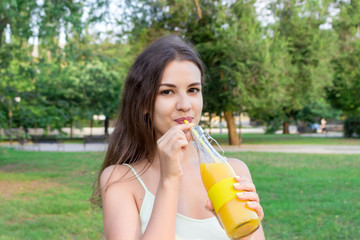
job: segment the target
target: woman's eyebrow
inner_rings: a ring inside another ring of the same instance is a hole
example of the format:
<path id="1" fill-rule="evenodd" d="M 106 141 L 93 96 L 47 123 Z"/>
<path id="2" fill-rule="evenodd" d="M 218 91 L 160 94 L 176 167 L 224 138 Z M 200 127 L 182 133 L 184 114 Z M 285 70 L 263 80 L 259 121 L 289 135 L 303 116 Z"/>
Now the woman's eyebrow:
<path id="1" fill-rule="evenodd" d="M 176 85 L 169 83 L 161 83 L 160 86 L 164 86 L 169 87 L 176 88 Z M 199 82 L 195 82 L 188 85 L 190 86 L 194 86 L 201 85 L 201 83 Z"/>
<path id="2" fill-rule="evenodd" d="M 192 83 L 188 86 L 194 86 L 201 85 L 201 82 L 195 82 L 193 83 Z"/>
<path id="3" fill-rule="evenodd" d="M 176 86 L 176 85 L 168 83 L 163 83 L 161 84 L 160 85 L 160 86 L 164 86 L 171 87 L 175 88 Z"/>

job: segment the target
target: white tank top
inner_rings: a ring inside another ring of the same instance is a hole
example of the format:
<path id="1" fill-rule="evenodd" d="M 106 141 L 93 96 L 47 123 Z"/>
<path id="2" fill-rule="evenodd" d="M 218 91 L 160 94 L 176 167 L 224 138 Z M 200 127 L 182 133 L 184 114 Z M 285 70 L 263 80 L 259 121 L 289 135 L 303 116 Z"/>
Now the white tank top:
<path id="1" fill-rule="evenodd" d="M 176 217 L 176 221 L 175 240 L 230 240 L 226 233 L 220 225 L 215 217 L 204 219 L 196 219 L 185 216 L 181 214 L 177 213 Z M 127 164 L 123 164 L 129 166 L 145 190 L 145 194 L 143 202 L 140 211 L 141 230 L 143 234 L 150 219 L 155 199 L 155 196 L 149 191 L 144 183 L 134 168 Z"/>

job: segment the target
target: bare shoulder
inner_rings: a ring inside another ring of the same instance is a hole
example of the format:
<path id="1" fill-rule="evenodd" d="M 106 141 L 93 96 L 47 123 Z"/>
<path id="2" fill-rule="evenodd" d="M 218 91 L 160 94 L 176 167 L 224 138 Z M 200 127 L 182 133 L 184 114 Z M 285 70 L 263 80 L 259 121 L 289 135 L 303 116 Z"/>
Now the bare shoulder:
<path id="1" fill-rule="evenodd" d="M 111 165 L 103 170 L 100 177 L 100 185 L 101 193 L 102 197 L 108 196 L 108 197 L 112 196 L 117 198 L 120 194 L 124 197 L 124 194 L 128 195 L 133 195 L 137 193 L 141 190 L 141 186 L 138 182 L 134 174 L 128 166 L 124 165 Z"/>
<path id="2" fill-rule="evenodd" d="M 227 158 L 227 160 L 231 166 L 232 166 L 235 171 L 237 175 L 246 177 L 249 178 L 252 182 L 251 174 L 248 167 L 247 166 L 244 162 L 238 159 L 231 158 Z"/>
<path id="3" fill-rule="evenodd" d="M 140 230 L 139 211 L 139 207 L 137 203 L 136 198 L 141 187 L 133 173 L 127 165 L 112 165 L 104 169 L 100 177 L 100 182 L 102 201 L 104 231 L 107 239 L 134 239 L 134 236 L 140 236 L 141 232 Z"/>
<path id="4" fill-rule="evenodd" d="M 129 167 L 124 165 L 111 165 L 104 169 L 100 177 L 100 185 L 101 189 L 105 188 L 105 187 L 113 184 L 117 182 L 123 178 L 127 177 L 129 174 Z"/>

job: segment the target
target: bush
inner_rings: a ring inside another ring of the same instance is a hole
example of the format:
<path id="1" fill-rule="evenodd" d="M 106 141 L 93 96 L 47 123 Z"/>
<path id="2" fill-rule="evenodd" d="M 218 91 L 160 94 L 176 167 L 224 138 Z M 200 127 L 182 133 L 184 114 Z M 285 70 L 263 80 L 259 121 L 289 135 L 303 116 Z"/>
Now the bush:
<path id="1" fill-rule="evenodd" d="M 356 116 L 353 116 L 347 117 L 345 121 L 344 122 L 344 136 L 347 137 L 351 137 L 355 134 L 358 136 L 356 137 L 360 137 L 360 115 Z"/>
<path id="2" fill-rule="evenodd" d="M 265 133 L 268 134 L 273 134 L 278 130 L 280 129 L 281 125 L 281 120 L 277 119 L 273 119 L 275 120 L 268 121 L 266 126 Z"/>

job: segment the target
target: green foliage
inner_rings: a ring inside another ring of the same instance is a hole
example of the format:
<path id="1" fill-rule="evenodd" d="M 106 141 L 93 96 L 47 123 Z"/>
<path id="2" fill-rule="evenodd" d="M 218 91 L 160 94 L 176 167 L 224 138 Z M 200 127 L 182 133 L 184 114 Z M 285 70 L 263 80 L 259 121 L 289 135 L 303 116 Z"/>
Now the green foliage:
<path id="1" fill-rule="evenodd" d="M 97 114 L 101 113 L 108 117 L 112 117 L 112 116 L 119 105 L 120 95 L 119 97 L 122 82 L 119 77 L 119 73 L 113 70 L 109 69 L 106 63 L 98 61 L 93 61 L 85 66 L 82 72 L 81 81 L 86 104 L 88 110 L 93 112 L 93 114 Z"/>
<path id="2" fill-rule="evenodd" d="M 274 118 L 276 119 L 270 120 L 268 121 L 266 126 L 265 133 L 268 134 L 273 134 L 278 130 L 279 130 L 281 126 L 281 122 L 279 118 Z"/>
<path id="3" fill-rule="evenodd" d="M 350 116 L 345 119 L 344 124 L 344 133 L 345 137 L 351 137 L 356 134 L 358 138 L 359 137 L 360 139 L 360 115 L 356 116 Z"/>
<path id="4" fill-rule="evenodd" d="M 339 39 L 340 51 L 338 55 L 333 60 L 333 66 L 335 70 L 335 73 L 333 77 L 333 87 L 328 89 L 328 98 L 334 107 L 342 110 L 347 116 L 358 115 L 360 111 L 360 65 L 358 64 L 360 60 L 360 32 L 359 28 L 360 24 L 360 6 L 358 1 L 351 1 L 349 2 L 339 2 L 338 6 L 340 9 L 339 17 L 334 21 L 334 29 L 335 29 Z"/>
<path id="5" fill-rule="evenodd" d="M 211 38 L 205 39 L 199 30 L 198 36 L 192 35 L 207 67 L 209 72 L 209 78 L 205 87 L 205 111 L 213 112 L 245 110 L 251 111 L 252 108 L 257 105 L 259 99 L 258 96 L 264 93 L 263 83 L 264 77 L 262 79 L 264 55 L 262 50 L 265 46 L 265 43 L 261 37 L 262 31 L 260 24 L 256 19 L 253 2 L 246 2 L 238 1 L 228 6 L 224 6 L 217 9 L 210 16 L 214 15 L 219 16 L 212 19 L 211 25 L 213 29 L 209 34 L 213 33 Z M 198 39 L 200 37 L 205 40 Z"/>
<path id="6" fill-rule="evenodd" d="M 332 31 L 319 29 L 320 25 L 325 22 L 325 19 L 330 16 L 328 10 L 329 2 L 310 1 L 305 1 L 298 5 L 296 1 L 284 1 L 280 0 L 271 4 L 272 11 L 280 20 L 268 28 L 273 30 L 274 39 L 278 38 L 284 42 L 286 52 L 285 59 L 287 59 L 285 67 L 280 75 L 285 80 L 280 82 L 278 89 L 285 94 L 278 94 L 279 108 L 275 110 L 275 117 L 279 117 L 285 121 L 295 118 L 298 111 L 302 110 L 310 102 L 316 102 L 318 98 L 324 97 L 324 88 L 331 86 L 332 70 L 330 62 L 336 50 L 336 38 Z"/>
<path id="7" fill-rule="evenodd" d="M 329 103 L 323 98 L 319 98 L 317 101 L 309 103 L 300 111 L 296 114 L 296 119 L 299 120 L 312 123 L 317 122 L 319 123 L 321 118 L 337 120 L 341 119 L 340 118 L 341 112 L 331 107 L 330 103 Z"/>
<path id="8" fill-rule="evenodd" d="M 60 1 L 50 0 L 40 1 L 2 0 L 0 6 L 0 127 L 6 128 L 8 124 L 9 101 L 13 102 L 13 126 L 58 128 L 83 122 L 94 114 L 106 114 L 107 120 L 114 117 L 119 102 L 122 83 L 135 56 L 151 42 L 161 36 L 171 33 L 188 39 L 196 46 L 206 65 L 208 72 L 204 95 L 204 111 L 214 113 L 229 111 L 247 112 L 251 117 L 267 123 L 269 132 L 275 131 L 280 123 L 298 120 L 310 122 L 316 122 L 320 116 L 330 119 L 339 119 L 340 112 L 332 109 L 337 108 L 346 116 L 358 115 L 360 108 L 360 75 L 359 64 L 360 60 L 359 25 L 360 14 L 358 1 L 308 0 L 304 1 L 288 0 L 270 1 L 266 7 L 275 18 L 275 22 L 261 27 L 254 4 L 258 1 L 231 1 L 209 0 L 178 1 L 128 0 L 123 3 L 115 2 L 128 10 L 122 16 L 109 16 L 109 0 L 84 1 Z M 122 28 L 122 32 L 112 31 L 112 36 L 120 37 L 122 42 L 97 37 L 99 33 L 89 34 L 89 25 L 109 17 L 113 17 Z M 59 44 L 60 32 L 66 35 L 65 47 Z M 35 47 L 29 43 L 30 36 L 38 39 L 39 46 Z M 332 20 L 333 28 L 323 29 L 321 25 Z M 14 97 L 21 97 L 21 103 L 14 103 Z M 86 20 L 84 15 L 85 7 L 89 10 Z M 333 16 L 334 10 L 340 10 L 339 15 Z M 33 51 L 38 53 L 37 57 L 32 56 Z M 9 34 L 5 42 L 5 31 Z"/>
<path id="9" fill-rule="evenodd" d="M 333 87 L 328 89 L 328 97 L 330 101 L 334 107 L 342 110 L 346 113 L 350 115 L 360 112 L 360 68 L 358 63 L 360 62 L 360 41 L 355 41 L 347 47 L 351 47 L 351 50 L 342 53 L 340 56 L 333 60 L 335 72 L 333 80 Z"/>
<path id="10" fill-rule="evenodd" d="M 5 28 L 9 27 L 12 35 L 14 38 L 27 39 L 33 35 L 33 30 L 30 23 L 32 16 L 38 7 L 36 0 L 22 1 L 24 0 L 2 0 L 0 3 L 0 49 L 2 49 L 5 41 Z"/>
<path id="11" fill-rule="evenodd" d="M 0 114 L 1 127 L 6 127 L 8 120 L 8 112 L 13 111 L 13 127 L 35 128 L 40 127 L 44 128 L 48 126 L 59 129 L 66 125 L 73 125 L 89 113 L 89 108 L 93 112 L 111 117 L 117 107 L 123 74 L 127 69 L 127 65 L 123 64 L 120 68 L 115 66 L 119 63 L 127 62 L 127 58 L 120 54 L 114 56 L 100 52 L 95 39 L 87 34 L 88 25 L 103 18 L 94 9 L 106 7 L 108 0 L 97 0 L 90 3 L 86 1 L 59 1 L 47 0 L 42 2 L 36 1 L 18 1 L 6 0 L 1 2 L 0 9 L 5 10 L 0 12 L 0 77 L 1 109 L 5 111 Z M 65 47 L 59 44 L 59 39 L 61 32 L 65 33 L 66 41 Z M 39 45 L 33 46 L 28 44 L 30 37 L 38 38 Z M 108 44 L 112 49 L 121 48 L 121 44 Z M 83 16 L 85 5 L 89 11 L 87 20 Z M 99 68 L 91 73 L 91 61 Z M 21 97 L 21 103 L 14 103 L 14 97 Z M 8 27 L 8 39 L 5 43 L 5 31 Z M 86 94 L 93 96 L 91 104 Z M 98 94 L 96 104 L 94 98 L 94 94 Z M 99 75 L 95 72 L 103 72 Z M 33 56 L 32 52 L 38 53 Z M 90 88 L 85 90 L 85 86 Z"/>

